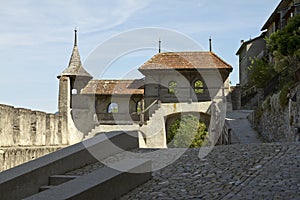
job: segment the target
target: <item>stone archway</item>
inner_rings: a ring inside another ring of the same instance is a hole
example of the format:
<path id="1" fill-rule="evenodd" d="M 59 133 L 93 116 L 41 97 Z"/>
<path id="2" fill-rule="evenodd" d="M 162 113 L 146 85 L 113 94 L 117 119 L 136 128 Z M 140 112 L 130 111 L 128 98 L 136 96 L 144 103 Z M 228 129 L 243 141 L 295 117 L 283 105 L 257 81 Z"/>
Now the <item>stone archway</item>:
<path id="1" fill-rule="evenodd" d="M 171 125 L 178 119 L 180 119 L 182 115 L 189 114 L 196 116 L 202 122 L 204 122 L 208 130 L 210 124 L 210 120 L 211 116 L 209 114 L 200 112 L 181 112 L 179 113 L 174 113 L 169 115 L 165 117 L 165 127 L 166 137 L 168 136 L 170 129 Z"/>

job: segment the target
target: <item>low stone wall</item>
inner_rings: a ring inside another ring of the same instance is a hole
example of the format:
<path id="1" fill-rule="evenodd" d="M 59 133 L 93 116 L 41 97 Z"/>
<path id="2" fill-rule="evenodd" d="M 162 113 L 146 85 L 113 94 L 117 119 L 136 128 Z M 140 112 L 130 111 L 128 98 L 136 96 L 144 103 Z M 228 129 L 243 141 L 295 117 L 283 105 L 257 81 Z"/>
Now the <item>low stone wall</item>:
<path id="1" fill-rule="evenodd" d="M 66 118 L 59 115 L 52 114 L 48 114 L 44 112 L 34 111 L 28 109 L 20 108 L 15 108 L 11 106 L 3 105 L 0 104 L 0 147 L 27 146 L 49 146 L 64 145 L 68 144 L 67 130 L 66 123 Z"/>
<path id="2" fill-rule="evenodd" d="M 291 89 L 289 103 L 282 109 L 279 103 L 279 94 L 276 94 L 269 98 L 264 101 L 262 108 L 256 111 L 256 119 L 257 129 L 267 142 L 295 142 L 299 140 L 299 134 L 296 129 L 300 127 L 300 83 L 293 88 Z M 294 97 L 292 102 L 291 98 Z"/>
<path id="3" fill-rule="evenodd" d="M 0 172 L 11 168 L 40 157 L 63 148 L 63 146 L 59 146 L 53 147 L 44 146 L 42 147 L 18 147 L 0 148 Z"/>

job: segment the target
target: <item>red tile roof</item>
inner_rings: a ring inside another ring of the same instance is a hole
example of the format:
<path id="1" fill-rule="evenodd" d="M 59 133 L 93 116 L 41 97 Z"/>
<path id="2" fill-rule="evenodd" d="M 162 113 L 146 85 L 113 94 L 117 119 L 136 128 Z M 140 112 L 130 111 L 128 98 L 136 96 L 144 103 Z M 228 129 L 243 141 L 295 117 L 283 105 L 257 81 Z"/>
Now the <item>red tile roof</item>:
<path id="1" fill-rule="evenodd" d="M 161 53 L 157 54 L 139 68 L 140 72 L 147 70 L 152 70 L 175 69 L 179 69 L 177 70 L 184 69 L 228 69 L 232 70 L 232 66 L 227 63 L 220 58 L 215 54 L 212 52 L 168 52 L 164 53 Z"/>
<path id="2" fill-rule="evenodd" d="M 137 80 L 91 80 L 87 85 L 81 92 L 81 94 L 105 95 L 129 95 L 136 94 L 143 95 L 144 93 L 144 88 L 143 90 L 144 83 L 144 79 L 141 79 Z"/>

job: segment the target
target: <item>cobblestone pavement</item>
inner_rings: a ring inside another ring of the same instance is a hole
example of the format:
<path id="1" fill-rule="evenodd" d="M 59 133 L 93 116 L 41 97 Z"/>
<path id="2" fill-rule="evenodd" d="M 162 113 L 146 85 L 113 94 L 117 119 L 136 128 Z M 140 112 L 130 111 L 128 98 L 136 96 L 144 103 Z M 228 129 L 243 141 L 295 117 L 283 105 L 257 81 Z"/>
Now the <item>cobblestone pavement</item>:
<path id="1" fill-rule="evenodd" d="M 179 159 L 169 166 L 159 171 L 153 172 L 153 178 L 149 181 L 130 192 L 121 198 L 122 200 L 129 199 L 159 199 L 163 200 L 176 199 L 275 199 L 300 199 L 300 145 L 296 144 L 249 144 L 247 145 L 236 145 L 215 147 L 206 157 L 202 159 L 198 158 L 198 149 L 190 149 Z"/>
<path id="2" fill-rule="evenodd" d="M 226 120 L 231 128 L 232 128 L 232 143 L 239 144 L 262 143 L 263 142 L 262 137 L 253 129 L 251 124 L 247 117 L 252 115 L 254 111 L 248 110 L 235 110 L 235 111 L 228 113 L 227 112 Z"/>
<path id="3" fill-rule="evenodd" d="M 153 178 L 122 197 L 121 200 L 132 199 L 136 200 L 141 199 L 157 199 L 161 200 L 182 199 L 268 199 L 300 199 L 300 144 L 235 144 L 237 145 L 219 146 L 215 147 L 205 158 L 198 158 L 199 149 L 189 149 L 178 159 L 167 167 L 152 173 Z M 72 175 L 84 175 L 105 165 L 99 162 L 68 173 Z M 123 152 L 105 160 L 106 163 L 112 163 L 119 160 L 130 157 L 135 157 L 129 152 Z M 167 157 L 171 156 L 167 150 L 159 150 L 163 151 L 156 155 L 163 161 Z M 143 154 L 152 153 L 157 150 L 136 149 L 132 152 Z M 155 162 L 152 167 L 157 167 Z"/>

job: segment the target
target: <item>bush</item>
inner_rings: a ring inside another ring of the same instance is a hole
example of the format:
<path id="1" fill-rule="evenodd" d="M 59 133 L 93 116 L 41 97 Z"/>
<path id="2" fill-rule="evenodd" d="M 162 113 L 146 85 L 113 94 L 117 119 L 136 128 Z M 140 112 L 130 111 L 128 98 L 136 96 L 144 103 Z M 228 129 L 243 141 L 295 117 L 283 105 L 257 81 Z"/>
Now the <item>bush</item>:
<path id="1" fill-rule="evenodd" d="M 286 84 L 282 89 L 280 93 L 279 100 L 280 105 L 283 110 L 284 108 L 288 103 L 288 98 L 287 96 L 289 93 L 290 84 Z"/>
<path id="2" fill-rule="evenodd" d="M 177 119 L 170 127 L 169 133 L 167 136 L 168 147 L 183 148 L 191 147 L 190 148 L 200 147 L 202 146 L 205 139 L 208 135 L 208 133 L 206 125 L 202 122 L 195 116 L 190 114 L 185 114 L 181 119 Z"/>

